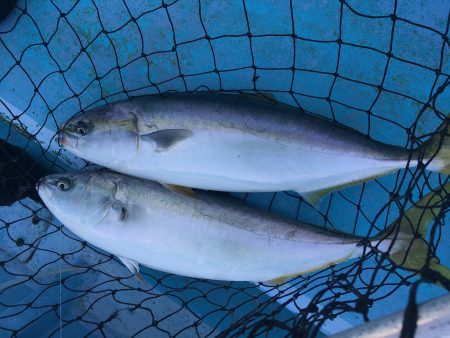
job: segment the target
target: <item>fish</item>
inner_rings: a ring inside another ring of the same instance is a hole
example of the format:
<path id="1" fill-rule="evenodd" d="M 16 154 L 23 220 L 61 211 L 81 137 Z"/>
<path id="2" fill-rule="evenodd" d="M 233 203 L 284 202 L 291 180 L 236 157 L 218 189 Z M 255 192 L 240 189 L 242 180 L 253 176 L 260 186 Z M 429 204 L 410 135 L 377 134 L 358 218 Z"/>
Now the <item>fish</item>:
<path id="1" fill-rule="evenodd" d="M 0 140 L 0 206 L 10 206 L 17 201 L 28 197 L 42 205 L 42 203 L 35 189 L 35 185 L 38 179 L 50 173 L 45 167 L 35 161 L 22 149 L 3 140 Z"/>
<path id="2" fill-rule="evenodd" d="M 322 269 L 353 258 L 363 256 L 365 237 L 354 236 L 340 232 L 321 229 L 312 225 L 275 215 L 252 207 L 223 193 L 197 190 L 187 193 L 185 188 L 168 187 L 159 183 L 104 170 L 91 170 L 83 172 L 48 175 L 38 182 L 37 191 L 48 208 L 69 230 L 84 240 L 118 257 L 131 272 L 138 273 L 141 265 L 154 269 L 179 275 L 203 279 L 278 283 L 291 277 Z M 371 245 L 379 251 L 388 253 L 389 258 L 399 266 L 408 269 L 421 269 L 426 261 L 428 248 L 423 239 L 427 236 L 426 226 L 442 204 L 450 190 L 443 190 L 425 196 L 399 220 L 378 235 L 370 239 Z M 436 259 L 433 266 L 438 269 L 439 263 Z M 411 225 L 421 224 L 418 229 Z M 450 189 L 450 183 L 443 187 Z"/>
<path id="3" fill-rule="evenodd" d="M 122 173 L 163 183 L 202 189 L 229 192 L 262 192 L 295 191 L 314 206 L 328 193 L 392 173 L 407 166 L 414 167 L 422 160 L 429 170 L 450 174 L 450 156 L 449 119 L 445 120 L 436 134 L 426 144 L 426 148 L 412 151 L 403 148 L 374 141 L 356 131 L 304 113 L 282 104 L 274 105 L 259 99 L 251 99 L 246 96 L 221 94 L 196 95 L 180 93 L 166 96 L 144 96 L 105 105 L 75 115 L 61 128 L 60 143 L 65 149 L 83 159 Z"/>

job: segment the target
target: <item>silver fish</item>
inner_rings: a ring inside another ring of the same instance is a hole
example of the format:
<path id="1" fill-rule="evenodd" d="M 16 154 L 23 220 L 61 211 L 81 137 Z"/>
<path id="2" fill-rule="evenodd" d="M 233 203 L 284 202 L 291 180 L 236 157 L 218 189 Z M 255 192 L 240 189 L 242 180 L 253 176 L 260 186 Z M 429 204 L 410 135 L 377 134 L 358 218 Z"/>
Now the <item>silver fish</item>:
<path id="1" fill-rule="evenodd" d="M 105 171 L 86 171 L 82 173 L 50 175 L 41 180 L 37 188 L 40 196 L 47 206 L 60 221 L 78 236 L 98 247 L 115 255 L 133 272 L 138 272 L 140 264 L 155 269 L 186 276 L 211 279 L 238 281 L 280 281 L 292 276 L 324 268 L 342 261 L 361 256 L 364 247 L 360 245 L 361 238 L 337 232 L 326 231 L 310 225 L 273 215 L 251 207 L 238 200 L 212 192 L 168 189 L 159 183 Z M 418 233 L 426 236 L 426 225 L 432 218 L 436 208 L 424 209 L 423 205 L 435 205 L 446 196 L 443 189 L 440 194 L 429 194 L 405 215 L 406 221 L 399 221 L 373 239 L 372 244 L 382 252 L 389 252 L 391 260 L 406 268 L 421 268 L 425 261 L 427 249 L 422 238 L 413 239 L 415 230 L 411 225 L 413 219 L 422 224 Z"/>
<path id="2" fill-rule="evenodd" d="M 78 115 L 69 120 L 61 135 L 61 142 L 67 150 L 84 159 L 122 173 L 166 183 L 208 190 L 250 192 L 296 191 L 312 203 L 317 202 L 325 193 L 391 173 L 407 165 L 416 166 L 419 158 L 419 149 L 411 154 L 406 149 L 376 142 L 352 130 L 337 126 L 327 121 L 302 114 L 287 106 L 280 108 L 268 106 L 266 102 L 243 98 L 239 95 L 192 95 L 179 94 L 166 97 L 147 96 L 106 105 Z M 425 156 L 425 162 L 438 153 L 427 169 L 450 174 L 450 138 L 445 138 L 440 151 L 436 151 L 443 137 L 439 134 L 432 138 Z"/>

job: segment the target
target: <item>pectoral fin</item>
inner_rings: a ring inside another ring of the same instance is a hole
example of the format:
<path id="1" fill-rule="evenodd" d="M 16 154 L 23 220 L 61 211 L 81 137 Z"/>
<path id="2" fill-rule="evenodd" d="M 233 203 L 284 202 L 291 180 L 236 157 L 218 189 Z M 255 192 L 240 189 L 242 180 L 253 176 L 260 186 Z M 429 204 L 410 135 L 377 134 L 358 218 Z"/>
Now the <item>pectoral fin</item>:
<path id="1" fill-rule="evenodd" d="M 127 210 L 124 205 L 122 201 L 116 199 L 113 203 L 112 206 L 112 212 L 118 220 L 124 221 L 126 218 L 127 214 Z"/>
<path id="2" fill-rule="evenodd" d="M 192 136 L 193 132 L 189 130 L 183 129 L 168 129 L 164 130 L 161 130 L 140 136 L 141 141 L 154 143 L 157 152 L 161 152 L 167 150 L 185 140 Z"/>
<path id="3" fill-rule="evenodd" d="M 139 265 L 137 262 L 130 259 L 118 256 L 117 256 L 120 261 L 134 274 L 138 275 L 139 271 Z"/>
<path id="4" fill-rule="evenodd" d="M 170 184 L 162 184 L 169 190 L 182 195 L 192 198 L 196 198 L 194 191 L 191 188 L 187 187 Z"/>

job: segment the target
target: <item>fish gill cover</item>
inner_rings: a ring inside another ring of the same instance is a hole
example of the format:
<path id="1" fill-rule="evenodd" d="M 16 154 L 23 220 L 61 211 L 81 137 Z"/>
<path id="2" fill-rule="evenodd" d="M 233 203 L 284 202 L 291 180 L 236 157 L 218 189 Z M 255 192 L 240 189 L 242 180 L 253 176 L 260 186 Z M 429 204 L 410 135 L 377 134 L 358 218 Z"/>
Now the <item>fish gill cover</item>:
<path id="1" fill-rule="evenodd" d="M 0 82 L 1 194 L 22 192 L 23 199 L 0 208 L 0 336 L 141 336 L 156 337 L 227 336 L 311 337 L 334 333 L 406 308 L 402 336 L 412 336 L 415 330 L 416 304 L 449 292 L 448 282 L 426 265 L 419 272 L 396 268 L 385 256 L 372 251 L 368 240 L 364 257 L 288 280 L 279 285 L 201 280 L 173 275 L 145 268 L 141 272 L 142 280 L 137 279 L 113 256 L 94 247 L 74 235 L 51 216 L 39 201 L 26 193 L 38 173 L 70 171 L 86 167 L 87 163 L 60 149 L 57 143 L 58 128 L 69 118 L 80 111 L 135 96 L 171 92 L 218 91 L 270 95 L 308 114 L 318 115 L 355 129 L 373 139 L 414 150 L 429 139 L 450 113 L 449 1 L 388 0 L 359 2 L 351 0 L 301 1 L 294 0 L 264 1 L 174 0 L 170 1 L 88 0 L 73 1 L 19 0 L 12 11 L 0 24 Z M 415 168 L 405 168 L 394 174 L 330 194 L 314 207 L 293 192 L 233 195 L 252 205 L 323 227 L 364 236 L 375 235 L 401 216 L 424 194 L 443 187 L 449 177 L 427 171 L 425 163 Z M 450 265 L 448 226 L 444 227 L 448 198 L 433 208 L 434 218 L 428 230 L 429 258 L 438 256 L 444 264 Z"/>

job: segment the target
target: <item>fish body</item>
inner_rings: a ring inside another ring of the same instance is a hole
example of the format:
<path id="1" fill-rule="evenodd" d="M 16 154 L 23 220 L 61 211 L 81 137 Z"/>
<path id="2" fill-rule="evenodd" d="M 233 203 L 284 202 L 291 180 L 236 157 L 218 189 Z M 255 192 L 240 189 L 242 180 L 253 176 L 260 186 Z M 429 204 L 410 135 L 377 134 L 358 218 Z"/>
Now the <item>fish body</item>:
<path id="1" fill-rule="evenodd" d="M 165 97 L 148 96 L 110 104 L 78 115 L 69 121 L 63 133 L 61 142 L 68 150 L 85 159 L 123 173 L 160 182 L 210 190 L 229 191 L 262 192 L 293 190 L 306 197 L 318 192 L 326 192 L 388 174 L 407 165 L 416 166 L 419 155 L 418 150 L 412 153 L 402 148 L 376 142 L 357 132 L 299 112 L 287 106 L 270 106 L 264 102 L 251 101 L 238 95 L 209 94 L 205 96 L 178 94 Z M 436 161 L 428 168 L 438 170 L 444 167 L 445 161 Z"/>
<path id="2" fill-rule="evenodd" d="M 45 204 L 62 223 L 78 236 L 100 248 L 118 256 L 131 271 L 138 271 L 138 264 L 167 272 L 191 277 L 238 281 L 268 281 L 317 270 L 362 255 L 363 247 L 359 245 L 361 238 L 337 232 L 327 231 L 313 226 L 270 214 L 251 207 L 238 200 L 212 192 L 196 191 L 193 196 L 178 193 L 156 182 L 139 179 L 111 172 L 97 171 L 87 171 L 82 173 L 46 176 L 38 185 L 38 192 Z M 379 250 L 397 253 L 409 248 L 413 233 L 406 235 L 400 232 L 394 242 L 387 236 L 378 246 Z M 379 242 L 381 236 L 373 240 Z M 411 231 L 410 223 L 407 228 Z"/>

